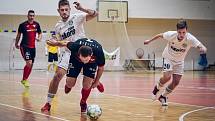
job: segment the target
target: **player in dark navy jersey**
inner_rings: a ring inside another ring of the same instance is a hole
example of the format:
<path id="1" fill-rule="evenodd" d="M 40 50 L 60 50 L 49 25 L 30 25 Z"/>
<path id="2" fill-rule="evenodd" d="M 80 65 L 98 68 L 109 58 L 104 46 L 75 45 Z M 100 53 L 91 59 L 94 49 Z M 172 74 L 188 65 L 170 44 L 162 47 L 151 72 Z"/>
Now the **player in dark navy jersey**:
<path id="1" fill-rule="evenodd" d="M 83 87 L 81 91 L 82 95 L 82 97 L 80 101 L 81 111 L 82 113 L 86 112 L 87 104 L 86 102 L 92 88 L 98 87 L 98 85 L 102 85 L 100 82 L 99 80 L 102 75 L 103 71 L 104 71 L 105 59 L 102 47 L 96 40 L 84 38 L 78 40 L 74 42 L 69 42 L 67 43 L 67 47 L 71 52 L 71 53 L 68 70 L 65 88 L 65 92 L 66 94 L 70 92 L 72 87 L 75 85 L 78 76 L 82 68 L 83 68 L 83 76 L 84 74 L 83 81 Z M 100 90 L 104 91 L 104 87 L 102 86 Z"/>
<path id="2" fill-rule="evenodd" d="M 29 10 L 28 13 L 27 18 L 28 16 L 28 20 L 24 22 L 19 25 L 18 32 L 16 38 L 15 47 L 20 50 L 23 57 L 26 62 L 26 64 L 24 68 L 23 77 L 21 82 L 25 87 L 29 87 L 29 83 L 27 80 L 31 72 L 36 54 L 35 44 L 35 40 L 40 41 L 42 37 L 41 29 L 39 23 L 38 24 L 35 20 L 34 22 L 35 13 L 33 10 Z M 23 37 L 22 35 L 22 40 L 20 44 L 19 46 L 19 41 L 22 33 Z M 38 36 L 36 39 L 36 35 L 38 32 Z"/>

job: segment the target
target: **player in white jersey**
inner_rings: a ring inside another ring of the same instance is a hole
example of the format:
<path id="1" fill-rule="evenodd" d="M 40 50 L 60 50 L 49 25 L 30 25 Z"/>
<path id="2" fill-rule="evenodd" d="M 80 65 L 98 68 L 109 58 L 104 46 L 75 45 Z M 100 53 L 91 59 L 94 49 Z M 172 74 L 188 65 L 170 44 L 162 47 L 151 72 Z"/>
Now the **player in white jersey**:
<path id="1" fill-rule="evenodd" d="M 169 31 L 159 34 L 155 36 L 151 39 L 147 40 L 144 41 L 144 44 L 148 44 L 151 42 L 160 38 L 162 38 L 165 40 L 167 40 L 167 44 L 164 50 L 162 55 L 164 59 L 163 75 L 160 79 L 155 86 L 153 91 L 152 94 L 152 98 L 154 101 L 157 97 L 157 94 L 161 88 L 162 87 L 170 80 L 172 75 L 172 82 L 167 86 L 158 99 L 162 104 L 162 106 L 168 106 L 167 99 L 167 95 L 171 93 L 179 83 L 183 74 L 184 70 L 184 60 L 187 54 L 187 53 L 191 47 L 194 47 L 199 49 L 200 53 L 206 53 L 207 49 L 204 45 L 191 34 L 187 32 L 187 24 L 185 20 L 180 20 L 177 24 L 177 31 Z"/>
<path id="2" fill-rule="evenodd" d="M 83 8 L 79 2 L 75 2 L 73 3 L 75 8 L 80 11 L 82 11 L 82 13 L 74 14 L 70 15 L 71 8 L 68 0 L 59 0 L 58 5 L 58 11 L 61 17 L 61 20 L 56 24 L 55 29 L 58 39 L 59 40 L 70 41 L 74 41 L 81 38 L 85 37 L 85 34 L 83 25 L 85 22 L 90 20 L 94 18 L 98 15 L 97 11 Z M 51 107 L 51 103 L 57 91 L 58 87 L 60 81 L 66 73 L 67 71 L 68 66 L 70 57 L 70 51 L 67 49 L 66 48 L 64 52 L 62 52 L 61 58 L 59 61 L 58 67 L 53 78 L 50 83 L 47 98 L 47 102 L 41 109 L 42 112 L 45 112 L 50 111 Z M 54 41 L 51 40 L 46 43 L 53 46 L 57 46 L 60 45 L 60 41 Z"/>

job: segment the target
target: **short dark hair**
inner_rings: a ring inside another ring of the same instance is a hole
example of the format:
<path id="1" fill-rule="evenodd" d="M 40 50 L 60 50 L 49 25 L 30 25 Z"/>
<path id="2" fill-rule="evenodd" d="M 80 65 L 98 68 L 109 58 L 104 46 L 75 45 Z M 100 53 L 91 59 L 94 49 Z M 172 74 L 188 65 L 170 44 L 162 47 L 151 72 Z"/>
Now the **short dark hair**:
<path id="1" fill-rule="evenodd" d="M 60 6 L 62 6 L 66 5 L 70 6 L 69 1 L 67 0 L 59 0 L 58 4 L 58 8 L 60 8 Z"/>
<path id="2" fill-rule="evenodd" d="M 81 56 L 86 57 L 92 55 L 93 52 L 91 47 L 87 46 L 81 46 L 78 51 L 78 55 L 83 55 Z"/>
<path id="3" fill-rule="evenodd" d="M 31 13 L 35 13 L 34 10 L 30 10 L 29 9 L 28 14 Z"/>
<path id="4" fill-rule="evenodd" d="M 187 30 L 187 24 L 186 20 L 182 19 L 180 20 L 179 20 L 176 26 L 178 31 L 178 29 L 182 29 L 186 28 Z"/>

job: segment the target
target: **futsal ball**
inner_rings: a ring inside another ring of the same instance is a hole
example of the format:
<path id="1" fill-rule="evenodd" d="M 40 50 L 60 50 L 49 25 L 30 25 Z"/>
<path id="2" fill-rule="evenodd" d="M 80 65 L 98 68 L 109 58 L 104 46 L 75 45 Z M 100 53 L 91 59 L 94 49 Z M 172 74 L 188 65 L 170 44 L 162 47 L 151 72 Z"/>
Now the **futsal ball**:
<path id="1" fill-rule="evenodd" d="M 93 105 L 89 105 L 87 108 L 87 116 L 92 120 L 96 120 L 100 117 L 102 113 L 102 109 L 97 105 L 95 104 L 91 104 Z"/>

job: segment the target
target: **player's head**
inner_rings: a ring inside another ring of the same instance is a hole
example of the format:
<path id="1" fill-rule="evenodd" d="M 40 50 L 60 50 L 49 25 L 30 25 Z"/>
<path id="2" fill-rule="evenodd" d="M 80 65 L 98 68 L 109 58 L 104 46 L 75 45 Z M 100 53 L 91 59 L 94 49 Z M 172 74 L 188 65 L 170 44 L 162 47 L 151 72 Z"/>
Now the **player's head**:
<path id="1" fill-rule="evenodd" d="M 28 21 L 31 22 L 35 21 L 34 20 L 35 14 L 34 10 L 29 10 L 28 13 L 27 18 L 28 16 Z"/>
<path id="2" fill-rule="evenodd" d="M 69 18 L 71 9 L 70 6 L 69 1 L 67 0 L 59 0 L 58 5 L 58 11 L 60 15 L 63 20 L 67 20 Z"/>
<path id="3" fill-rule="evenodd" d="M 93 53 L 92 48 L 88 46 L 81 46 L 78 51 L 78 53 L 80 60 L 84 63 L 88 63 L 90 60 Z"/>
<path id="4" fill-rule="evenodd" d="M 178 39 L 179 40 L 183 40 L 184 39 L 187 32 L 187 22 L 186 21 L 182 19 L 183 20 L 179 20 L 176 26 L 177 28 L 178 37 L 177 35 Z"/>

